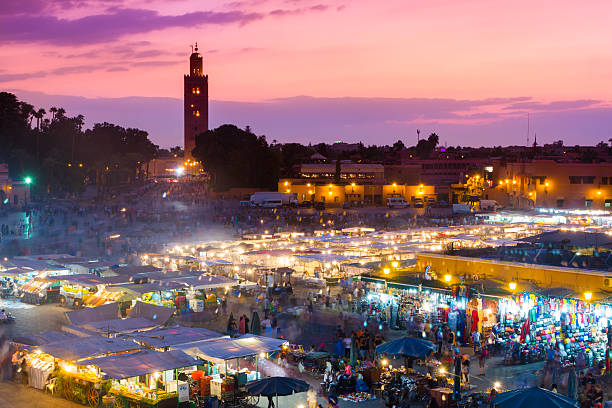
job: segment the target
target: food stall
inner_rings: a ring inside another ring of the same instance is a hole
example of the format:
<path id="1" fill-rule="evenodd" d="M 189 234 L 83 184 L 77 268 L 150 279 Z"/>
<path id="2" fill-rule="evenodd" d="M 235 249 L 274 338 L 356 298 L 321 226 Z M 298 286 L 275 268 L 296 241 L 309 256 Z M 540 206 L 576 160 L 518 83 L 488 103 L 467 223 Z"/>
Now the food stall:
<path id="1" fill-rule="evenodd" d="M 24 303 L 36 304 L 49 303 L 57 301 L 59 296 L 60 285 L 57 278 L 36 277 L 25 283 L 19 288 L 19 296 Z"/>
<path id="2" fill-rule="evenodd" d="M 29 385 L 39 389 L 47 388 L 54 393 L 60 393 L 67 399 L 96 407 L 100 404 L 100 399 L 107 391 L 101 378 L 93 367 L 81 364 L 82 360 L 93 357 L 110 355 L 138 350 L 142 347 L 134 342 L 116 338 L 109 338 L 97 336 L 67 338 L 62 341 L 43 344 L 26 355 Z"/>
<path id="3" fill-rule="evenodd" d="M 242 386 L 248 382 L 262 378 L 259 368 L 263 362 L 259 359 L 264 359 L 271 353 L 280 351 L 288 342 L 284 340 L 254 335 L 245 335 L 239 338 L 233 339 L 226 337 L 204 341 L 200 341 L 176 346 L 175 347 L 194 357 L 206 361 L 202 368 L 209 384 L 210 395 L 216 396 L 221 400 L 232 400 L 236 398 L 236 388 Z"/>
<path id="4" fill-rule="evenodd" d="M 2 297 L 16 296 L 17 290 L 25 283 L 38 276 L 38 271 L 28 268 L 12 268 L 0 271 L 0 286 L 2 290 Z"/>
<path id="5" fill-rule="evenodd" d="M 189 384 L 179 380 L 179 369 L 192 372 L 201 361 L 195 359 L 181 351 L 177 350 L 162 352 L 151 350 L 142 350 L 131 353 L 108 356 L 81 361 L 79 365 L 96 371 L 98 378 L 104 381 L 103 388 L 113 400 L 114 408 L 143 407 L 152 407 L 161 408 L 176 407 L 179 403 L 189 401 Z"/>
<path id="6" fill-rule="evenodd" d="M 499 316 L 502 329 L 498 337 L 499 342 L 515 344 L 515 349 L 522 348 L 528 351 L 529 361 L 524 362 L 541 360 L 545 358 L 547 348 L 558 344 L 563 366 L 572 365 L 577 354 L 582 351 L 585 355 L 586 365 L 592 365 L 596 361 L 604 361 L 607 342 L 606 330 L 612 317 L 612 305 L 596 302 L 590 302 L 568 297 L 548 297 L 540 294 L 530 293 L 523 293 L 500 299 L 498 303 Z M 509 364 L 513 359 L 507 358 Z"/>

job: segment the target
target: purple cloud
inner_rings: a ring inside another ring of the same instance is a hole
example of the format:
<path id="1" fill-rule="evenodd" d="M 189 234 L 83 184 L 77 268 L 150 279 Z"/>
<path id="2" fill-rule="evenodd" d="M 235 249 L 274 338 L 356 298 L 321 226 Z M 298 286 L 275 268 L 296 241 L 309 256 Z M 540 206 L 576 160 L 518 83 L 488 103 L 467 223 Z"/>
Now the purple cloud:
<path id="1" fill-rule="evenodd" d="M 47 0 L 2 0 L 0 3 L 0 15 L 26 15 L 39 14 L 45 12 L 49 12 L 67 10 L 77 8 L 83 8 L 92 5 L 100 6 L 121 4 L 125 0 L 96 0 L 92 1 L 84 0 L 55 0 L 51 1 Z"/>
<path id="2" fill-rule="evenodd" d="M 206 11 L 193 12 L 175 16 L 161 15 L 157 11 L 140 9 L 113 9 L 105 14 L 93 15 L 73 20 L 64 19 L 53 16 L 40 16 L 27 14 L 0 17 L 0 37 L 6 42 L 22 42 L 37 41 L 63 45 L 79 45 L 108 42 L 119 38 L 125 35 L 142 33 L 174 27 L 191 27 L 204 25 L 245 24 L 264 18 L 265 14 L 257 13 L 247 13 L 239 11 L 220 12 Z"/>
<path id="3" fill-rule="evenodd" d="M 602 101 L 596 100 L 572 100 L 568 101 L 557 101 L 546 103 L 532 101 L 513 104 L 503 108 L 509 110 L 517 110 L 540 111 L 555 111 L 591 107 L 602 103 Z"/>
<path id="4" fill-rule="evenodd" d="M 210 101 L 210 127 L 217 127 L 226 123 L 232 123 L 242 127 L 250 125 L 257 134 L 265 134 L 269 140 L 276 139 L 282 142 L 296 141 L 304 143 L 331 142 L 338 140 L 350 142 L 362 141 L 367 144 L 391 144 L 401 138 L 407 146 L 416 144 L 416 128 L 421 129 L 421 135 L 436 131 L 440 135 L 441 141 L 453 145 L 481 145 L 488 146 L 526 143 L 526 117 L 499 108 L 520 101 L 534 101 L 528 97 L 472 100 L 436 99 L 336 98 L 296 97 L 259 102 Z M 137 127 L 149 132 L 154 142 L 164 146 L 182 145 L 183 118 L 182 100 L 175 98 L 152 98 L 140 97 L 118 98 L 91 98 L 51 95 L 35 92 L 15 91 L 18 97 L 38 107 L 63 106 L 70 115 L 84 114 L 87 127 L 99 121 L 108 121 L 124 126 Z M 548 143 L 561 139 L 568 145 L 591 145 L 612 138 L 611 107 L 588 107 L 560 112 L 546 111 L 531 116 L 531 130 L 537 133 L 538 143 Z M 503 112 L 488 111 L 489 107 Z"/>
<path id="5" fill-rule="evenodd" d="M 303 14 L 310 11 L 315 12 L 319 12 L 326 11 L 329 7 L 323 4 L 319 4 L 310 7 L 293 9 L 276 9 L 269 12 L 269 15 L 278 17 Z"/>

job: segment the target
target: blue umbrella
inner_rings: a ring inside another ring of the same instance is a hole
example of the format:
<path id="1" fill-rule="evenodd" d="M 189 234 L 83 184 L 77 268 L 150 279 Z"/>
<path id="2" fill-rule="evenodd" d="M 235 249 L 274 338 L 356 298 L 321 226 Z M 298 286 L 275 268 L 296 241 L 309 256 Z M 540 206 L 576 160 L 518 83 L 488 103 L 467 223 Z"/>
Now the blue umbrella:
<path id="1" fill-rule="evenodd" d="M 560 394 L 538 387 L 532 387 L 530 388 L 518 389 L 498 394 L 493 400 L 493 406 L 497 408 L 576 408 L 580 406 L 578 402 Z"/>
<path id="2" fill-rule="evenodd" d="M 422 358 L 427 356 L 436 350 L 438 348 L 430 341 L 412 337 L 405 337 L 388 342 L 376 347 L 376 354 L 383 354 L 416 358 Z"/>
<path id="3" fill-rule="evenodd" d="M 252 395 L 275 396 L 284 396 L 293 394 L 295 392 L 302 392 L 306 391 L 310 388 L 309 384 L 304 381 L 292 378 L 282 377 L 270 377 L 250 382 L 245 385 L 247 392 Z"/>

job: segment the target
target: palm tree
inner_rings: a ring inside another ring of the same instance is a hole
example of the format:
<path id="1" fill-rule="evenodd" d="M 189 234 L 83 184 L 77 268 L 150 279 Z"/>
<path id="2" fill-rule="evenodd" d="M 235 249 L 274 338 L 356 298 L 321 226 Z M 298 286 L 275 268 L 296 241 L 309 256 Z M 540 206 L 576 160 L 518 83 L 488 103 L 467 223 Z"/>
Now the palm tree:
<path id="1" fill-rule="evenodd" d="M 38 111 L 36 111 L 35 115 L 37 119 L 37 123 L 36 142 L 36 150 L 37 160 L 40 161 L 40 148 L 39 144 L 40 134 L 40 129 L 41 123 L 43 118 L 46 113 L 45 109 L 39 107 Z"/>
<path id="2" fill-rule="evenodd" d="M 45 109 L 44 108 L 40 108 L 36 111 L 35 116 L 37 119 L 37 129 L 40 130 L 40 127 L 42 119 L 46 113 Z"/>

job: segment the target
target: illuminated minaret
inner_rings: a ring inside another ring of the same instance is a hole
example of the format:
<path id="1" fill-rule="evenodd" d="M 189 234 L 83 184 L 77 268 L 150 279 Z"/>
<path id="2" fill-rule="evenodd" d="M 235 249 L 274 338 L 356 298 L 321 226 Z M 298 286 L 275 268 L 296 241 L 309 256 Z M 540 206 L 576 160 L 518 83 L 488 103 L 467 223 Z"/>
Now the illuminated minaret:
<path id="1" fill-rule="evenodd" d="M 203 73 L 203 60 L 202 56 L 198 51 L 197 41 L 194 50 L 190 57 L 190 69 L 189 74 L 184 76 L 184 137 L 185 159 L 193 158 L 191 153 L 195 146 L 195 139 L 197 135 L 208 130 L 208 76 Z"/>

